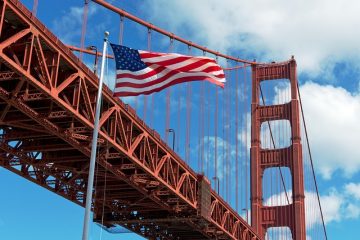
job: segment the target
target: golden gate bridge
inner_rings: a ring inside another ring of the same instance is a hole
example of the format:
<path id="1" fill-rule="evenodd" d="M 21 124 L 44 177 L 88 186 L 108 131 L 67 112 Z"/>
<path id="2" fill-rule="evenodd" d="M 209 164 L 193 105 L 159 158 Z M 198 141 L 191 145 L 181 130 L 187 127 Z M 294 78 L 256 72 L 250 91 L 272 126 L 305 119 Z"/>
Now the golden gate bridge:
<path id="1" fill-rule="evenodd" d="M 96 3 L 119 16 L 119 44 L 124 43 L 126 20 L 145 27 L 147 42 L 144 47 L 152 51 L 154 32 L 171 41 L 167 49 L 173 52 L 175 44 L 181 44 L 188 54 L 209 54 L 224 64 L 228 82 L 223 90 L 203 82 L 193 83 L 171 87 L 162 94 L 163 102 L 153 95 L 121 100 L 113 97 L 110 87 L 105 86 L 99 132 L 93 206 L 94 220 L 109 231 L 120 226 L 150 239 L 327 239 L 314 172 L 297 78 L 295 58 L 279 63 L 259 63 L 230 56 L 201 46 L 151 24 L 103 0 L 92 0 Z M 19 0 L 0 0 L 0 41 L 0 165 L 5 168 L 81 206 L 85 205 L 86 191 L 98 82 L 97 75 L 82 62 L 85 53 L 101 57 L 95 46 L 85 48 L 89 1 L 85 0 L 80 47 L 65 45 L 44 25 L 36 17 L 38 2 L 35 0 L 32 11 L 28 10 Z M 72 51 L 80 52 L 77 57 Z M 160 114 L 156 109 L 164 109 Z"/>

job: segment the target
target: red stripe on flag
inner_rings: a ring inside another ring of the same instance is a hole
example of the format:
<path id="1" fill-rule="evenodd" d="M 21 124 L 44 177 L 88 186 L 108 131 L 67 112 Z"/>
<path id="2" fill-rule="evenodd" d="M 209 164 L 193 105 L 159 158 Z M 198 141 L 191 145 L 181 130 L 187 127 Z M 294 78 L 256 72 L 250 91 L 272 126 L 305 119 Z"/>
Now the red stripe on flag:
<path id="1" fill-rule="evenodd" d="M 146 58 L 159 57 L 164 56 L 164 54 L 151 52 L 144 52 L 146 51 L 142 52 L 139 53 L 141 58 Z"/>
<path id="2" fill-rule="evenodd" d="M 186 74 L 186 73 L 174 70 L 172 70 L 163 76 L 159 78 L 153 80 L 149 82 L 141 81 L 139 81 L 138 85 L 137 83 L 133 83 L 125 81 L 121 81 L 121 78 L 117 79 L 116 86 L 117 87 L 132 87 L 137 88 L 148 87 L 152 85 L 158 84 L 169 79 L 169 78 L 178 74 L 182 74 L 182 73 Z M 211 78 L 208 76 L 203 76 L 204 73 L 202 72 L 198 72 L 198 75 L 190 76 L 188 76 L 198 80 L 204 80 L 199 78 L 203 78 L 201 77 Z M 214 77 L 219 78 L 223 78 L 226 76 L 223 74 L 217 74 L 219 75 L 214 75 Z M 134 79 L 133 78 L 136 76 L 132 77 L 130 76 L 128 78 Z M 142 80 L 146 79 L 147 78 L 143 78 Z"/>
<path id="3" fill-rule="evenodd" d="M 114 49 L 120 53 L 115 55 L 117 66 L 116 83 L 115 96 L 136 96 L 142 94 L 148 94 L 160 91 L 165 88 L 180 83 L 192 81 L 206 80 L 217 85 L 222 87 L 224 86 L 225 76 L 222 68 L 218 65 L 214 59 L 205 57 L 198 57 L 167 53 L 160 53 L 144 51 L 138 51 L 139 55 L 134 54 L 136 50 L 132 49 L 132 50 L 122 46 Z M 139 60 L 138 56 L 146 64 L 147 68 L 142 69 L 132 62 L 132 60 L 137 61 Z M 131 69 L 139 69 L 138 71 L 122 70 L 125 65 Z M 127 60 L 118 57 L 123 54 Z M 126 55 L 126 53 L 130 51 L 133 55 Z M 130 61 L 124 65 L 122 61 Z"/>
<path id="4" fill-rule="evenodd" d="M 143 94 L 149 94 L 154 92 L 158 92 L 168 87 L 178 84 L 186 82 L 189 82 L 201 80 L 207 80 L 223 88 L 224 86 L 224 84 L 209 78 L 205 77 L 204 77 L 200 79 L 195 79 L 192 77 L 183 77 L 185 78 L 180 78 L 170 82 L 170 83 L 164 85 L 164 86 L 152 89 L 147 91 L 135 92 L 115 92 L 114 95 L 116 97 L 136 96 Z"/>

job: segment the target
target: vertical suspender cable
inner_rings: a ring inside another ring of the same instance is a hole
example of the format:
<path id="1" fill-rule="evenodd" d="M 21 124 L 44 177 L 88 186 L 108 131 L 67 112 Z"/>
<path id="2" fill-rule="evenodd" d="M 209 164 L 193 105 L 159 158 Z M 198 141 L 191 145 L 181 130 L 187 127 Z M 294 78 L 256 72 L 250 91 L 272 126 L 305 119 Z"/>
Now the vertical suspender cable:
<path id="1" fill-rule="evenodd" d="M 189 100 L 190 96 L 189 95 L 189 83 L 186 83 L 186 127 L 185 132 L 186 130 L 185 139 L 185 160 L 189 165 L 188 153 L 189 135 L 189 104 L 190 106 Z"/>
<path id="2" fill-rule="evenodd" d="M 229 105 L 228 98 L 230 90 L 229 82 L 225 86 L 225 92 L 223 99 L 224 102 L 223 107 L 223 118 L 224 124 L 223 122 L 224 128 L 224 139 L 223 137 L 224 145 L 224 149 L 223 155 L 224 153 L 224 160 L 223 158 L 224 164 L 224 198 L 228 201 L 228 151 L 229 144 L 228 139 L 228 127 L 229 129 L 228 122 L 228 110 L 229 112 L 228 105 Z M 230 70 L 227 70 L 227 77 L 229 80 L 230 76 Z M 229 65 L 228 59 L 226 62 L 226 66 L 228 69 Z"/>
<path id="3" fill-rule="evenodd" d="M 182 85 L 181 85 L 179 86 L 178 87 L 178 102 L 177 110 L 178 108 L 177 115 L 177 132 L 176 137 L 177 149 L 178 154 L 179 152 L 180 139 L 181 132 L 182 134 L 181 123 L 181 110 L 182 106 L 181 103 L 182 99 L 181 96 Z"/>
<path id="4" fill-rule="evenodd" d="M 231 93 L 232 89 L 230 81 L 228 84 L 228 92 L 226 100 L 227 102 L 226 119 L 227 123 L 226 121 L 227 130 L 226 128 L 227 133 L 227 137 L 226 142 L 227 142 L 226 155 L 227 156 L 226 159 L 227 164 L 226 165 L 227 171 L 226 169 L 227 175 L 227 179 L 226 181 L 227 187 L 226 186 L 227 191 L 227 201 L 231 202 L 230 195 L 231 176 L 230 165 L 231 158 L 230 154 L 231 144 L 231 121 L 230 117 L 231 107 Z M 229 80 L 230 78 L 231 80 L 231 75 L 229 73 Z M 228 72 L 231 73 L 231 70 Z"/>
<path id="5" fill-rule="evenodd" d="M 170 127 L 170 98 L 171 92 L 169 87 L 166 91 L 166 115 L 165 119 L 166 117 L 165 128 L 165 141 L 168 145 L 169 144 L 169 140 L 168 136 L 169 134 L 168 130 Z"/>
<path id="6" fill-rule="evenodd" d="M 146 122 L 146 119 L 147 115 L 146 117 L 147 109 L 147 95 L 145 95 L 143 96 L 144 100 L 143 113 L 143 121 Z"/>
<path id="7" fill-rule="evenodd" d="M 203 81 L 201 81 L 201 94 L 200 98 L 201 104 L 200 102 L 201 108 L 200 119 L 202 120 L 198 123 L 200 123 L 199 128 L 201 128 L 200 135 L 201 154 L 200 152 L 201 160 L 201 170 L 204 174 L 204 158 L 205 160 L 204 151 L 204 141 L 205 121 L 205 113 L 209 112 L 209 108 L 206 109 L 208 111 L 205 111 L 205 97 L 207 95 L 205 91 L 205 82 Z M 208 157 L 206 162 L 207 164 L 208 165 L 209 159 Z M 205 56 L 205 51 L 203 51 L 203 56 Z M 207 123 L 208 127 L 210 122 L 208 118 L 208 125 Z M 208 131 L 207 137 L 209 138 L 209 133 Z M 206 168 L 208 171 L 208 167 Z M 209 146 L 209 142 L 208 145 L 206 146 Z"/>
<path id="8" fill-rule="evenodd" d="M 186 148 L 185 154 L 185 158 L 186 162 L 190 165 L 190 146 L 191 120 L 191 86 L 189 82 L 188 82 L 186 86 L 187 87 L 186 102 L 186 143 L 185 150 Z M 188 54 L 191 55 L 191 47 L 192 46 L 188 45 Z"/>
<path id="9" fill-rule="evenodd" d="M 171 93 L 171 89 L 169 86 L 166 91 L 166 115 L 165 132 L 165 140 L 168 144 L 168 137 L 169 133 L 168 130 L 170 127 L 170 103 Z M 172 52 L 173 48 L 173 38 L 170 38 L 170 41 L 169 52 Z M 179 109 L 178 109 L 179 111 L 181 110 Z"/>
<path id="10" fill-rule="evenodd" d="M 201 165 L 202 167 L 201 150 L 202 146 L 201 145 L 201 124 L 202 110 L 203 112 L 202 105 L 202 86 L 200 82 L 199 97 L 199 105 L 198 103 L 199 110 L 197 111 L 198 115 L 197 130 L 197 143 L 198 147 L 197 152 L 197 166 L 198 172 L 202 173 Z"/>
<path id="11" fill-rule="evenodd" d="M 190 83 L 187 83 L 186 88 L 186 130 L 185 149 L 185 159 L 188 164 L 190 164 L 189 161 L 190 153 L 189 155 L 190 147 L 190 123 L 191 105 L 190 99 L 191 97 L 191 88 Z"/>
<path id="12" fill-rule="evenodd" d="M 201 81 L 200 100 L 200 114 L 199 121 L 200 137 L 199 135 L 200 141 L 200 145 L 201 147 L 200 152 L 201 168 L 201 172 L 204 172 L 204 135 L 205 115 L 204 96 L 206 94 L 205 91 L 205 82 L 203 81 Z"/>
<path id="13" fill-rule="evenodd" d="M 148 95 L 144 95 L 144 102 L 143 121 L 146 122 L 147 112 Z M 150 51 L 151 47 L 151 30 L 152 29 L 148 28 L 147 37 L 147 50 Z M 151 113 L 152 111 L 154 109 L 151 109 Z"/>
<path id="14" fill-rule="evenodd" d="M 216 85 L 215 90 L 215 117 L 214 125 L 215 137 L 215 141 L 214 146 L 215 144 L 214 155 L 214 180 L 218 180 L 217 166 L 218 164 L 218 147 L 217 143 L 218 137 L 218 88 Z M 217 184 L 215 181 L 215 190 L 217 185 Z M 217 192 L 219 192 L 219 189 L 217 189 Z"/>
<path id="15" fill-rule="evenodd" d="M 119 35 L 119 45 L 123 45 L 123 41 L 124 29 L 124 15 L 120 15 L 120 20 Z"/>
<path id="16" fill-rule="evenodd" d="M 210 128 L 211 120 L 210 122 L 211 116 L 210 99 L 211 86 L 210 85 L 206 85 L 208 86 L 204 91 L 206 90 L 206 98 L 207 116 L 207 153 L 207 174 L 209 177 L 210 165 L 211 154 L 210 149 Z M 205 131 L 203 126 L 203 138 L 204 136 L 204 131 Z M 204 101 L 205 103 L 205 100 Z M 205 116 L 204 117 L 205 119 Z M 203 151 L 204 153 L 204 150 Z"/>
<path id="17" fill-rule="evenodd" d="M 233 97 L 232 94 L 233 86 L 230 86 L 229 84 L 228 109 L 228 133 L 228 195 L 229 203 L 231 203 L 231 194 L 232 178 L 232 173 L 231 169 L 232 159 L 231 155 L 232 149 L 232 143 L 231 139 L 232 139 L 231 135 L 233 126 L 232 125 L 232 119 L 231 119 L 233 107 L 232 109 L 232 101 L 231 101 Z"/>
<path id="18" fill-rule="evenodd" d="M 218 95 L 218 88 L 216 85 L 215 90 L 215 110 L 214 123 L 215 139 L 214 146 L 215 144 L 214 155 L 214 178 L 213 176 L 215 186 L 213 187 L 217 190 L 218 195 L 219 194 L 219 190 L 216 186 L 219 186 L 219 180 L 217 168 L 218 162 L 218 100 L 219 96 Z M 218 62 L 218 58 L 216 55 L 216 62 Z"/>
<path id="19" fill-rule="evenodd" d="M 225 194 L 225 188 L 226 170 L 225 151 L 225 100 L 227 92 L 226 90 L 227 88 L 225 84 L 222 98 L 222 165 L 221 163 L 222 168 L 222 172 L 223 180 L 221 184 L 222 188 L 222 195 L 224 198 Z"/>
<path id="20" fill-rule="evenodd" d="M 239 110 L 240 118 L 238 115 L 239 123 L 239 130 L 238 135 L 239 133 L 239 138 L 238 140 L 240 144 L 239 145 L 239 153 L 238 151 L 239 157 L 239 207 L 240 215 L 242 212 L 244 208 L 245 210 L 244 201 L 244 194 L 243 194 L 245 189 L 244 186 L 244 163 L 243 159 L 244 153 L 243 148 L 244 150 L 244 133 L 243 135 L 244 130 L 243 125 L 244 127 L 244 116 L 246 116 L 246 112 L 244 110 L 244 104 L 240 104 L 244 101 L 244 98 L 241 93 L 242 87 L 243 87 L 241 83 L 243 77 L 241 74 L 243 73 L 238 69 L 238 86 L 239 86 L 237 90 L 239 95 Z"/>
<path id="21" fill-rule="evenodd" d="M 89 0 L 85 0 L 84 5 L 83 15 L 82 22 L 82 29 L 81 33 L 80 48 L 83 49 L 84 49 L 85 39 L 87 24 L 88 11 L 89 5 Z M 79 53 L 79 59 L 82 60 L 83 55 L 81 51 Z"/>
<path id="22" fill-rule="evenodd" d="M 149 120 L 150 125 L 153 129 L 154 125 L 154 96 L 155 96 L 153 92 L 151 95 L 151 104 L 150 104 L 151 106 Z M 150 28 L 148 30 L 148 51 L 152 50 L 151 49 L 152 32 Z"/>
<path id="23" fill-rule="evenodd" d="M 37 12 L 38 4 L 38 0 L 34 0 L 33 4 L 32 15 L 35 16 L 36 16 Z"/>
<path id="24" fill-rule="evenodd" d="M 238 174 L 238 107 L 239 103 L 238 92 L 238 69 L 236 69 L 235 76 L 235 208 L 238 213 L 238 179 L 239 181 Z"/>
<path id="25" fill-rule="evenodd" d="M 245 146 L 245 188 L 245 200 L 246 218 L 247 222 L 248 220 L 249 205 L 248 203 L 249 199 L 248 198 L 249 191 L 248 180 L 248 173 L 249 169 L 248 158 L 248 148 L 247 137 L 248 133 L 247 122 L 247 96 L 246 91 L 247 83 L 246 85 L 247 77 L 247 76 L 245 64 L 244 65 L 244 102 L 245 122 L 245 134 L 244 138 Z"/>
<path id="26" fill-rule="evenodd" d="M 105 170 L 104 183 L 103 199 L 102 202 L 103 200 L 102 208 L 101 225 L 104 226 L 104 222 L 105 208 L 106 196 L 107 180 L 107 169 L 103 169 Z M 102 240 L 103 228 L 101 228 L 100 236 L 100 240 Z"/>
<path id="27" fill-rule="evenodd" d="M 201 165 L 202 167 L 201 150 L 202 146 L 201 145 L 201 124 L 202 110 L 203 112 L 202 105 L 202 86 L 200 82 L 199 101 L 198 107 L 199 105 L 199 110 L 197 111 L 198 115 L 198 120 L 197 125 L 198 123 L 197 131 L 197 143 L 198 147 L 197 152 L 197 166 L 198 172 L 202 173 Z"/>

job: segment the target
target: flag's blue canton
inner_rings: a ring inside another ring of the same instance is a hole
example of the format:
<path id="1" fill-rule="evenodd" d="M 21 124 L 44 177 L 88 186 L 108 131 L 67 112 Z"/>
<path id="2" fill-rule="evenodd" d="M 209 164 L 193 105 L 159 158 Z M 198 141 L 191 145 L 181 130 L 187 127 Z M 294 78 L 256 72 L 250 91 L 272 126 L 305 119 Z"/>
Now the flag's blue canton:
<path id="1" fill-rule="evenodd" d="M 138 51 L 124 46 L 119 45 L 111 44 L 114 53 L 116 64 L 116 69 L 121 70 L 138 71 L 146 68 L 148 66 L 142 61 L 141 60 L 140 55 Z"/>

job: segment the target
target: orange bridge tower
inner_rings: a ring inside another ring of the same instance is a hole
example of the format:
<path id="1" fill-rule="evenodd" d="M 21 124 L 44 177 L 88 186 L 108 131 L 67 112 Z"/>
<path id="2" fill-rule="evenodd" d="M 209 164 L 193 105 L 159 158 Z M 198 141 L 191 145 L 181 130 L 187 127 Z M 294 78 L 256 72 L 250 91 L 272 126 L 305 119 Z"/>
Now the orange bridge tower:
<path id="1" fill-rule="evenodd" d="M 280 63 L 260 64 L 252 66 L 252 83 L 251 128 L 251 223 L 257 233 L 263 238 L 269 228 L 276 227 L 289 227 L 294 240 L 306 240 L 306 235 L 305 224 L 303 168 L 302 147 L 301 142 L 298 87 L 296 69 L 296 62 L 293 58 L 286 62 Z M 266 168 L 285 167 L 290 169 L 292 184 L 292 201 L 288 205 L 276 206 L 264 206 L 263 187 L 263 175 Z M 289 120 L 291 128 L 291 142 L 290 147 L 270 149 L 263 149 L 261 143 L 261 124 L 277 120 Z M 263 81 L 274 81 L 287 78 L 290 82 L 291 100 L 287 103 L 275 105 L 260 105 L 260 83 Z"/>

